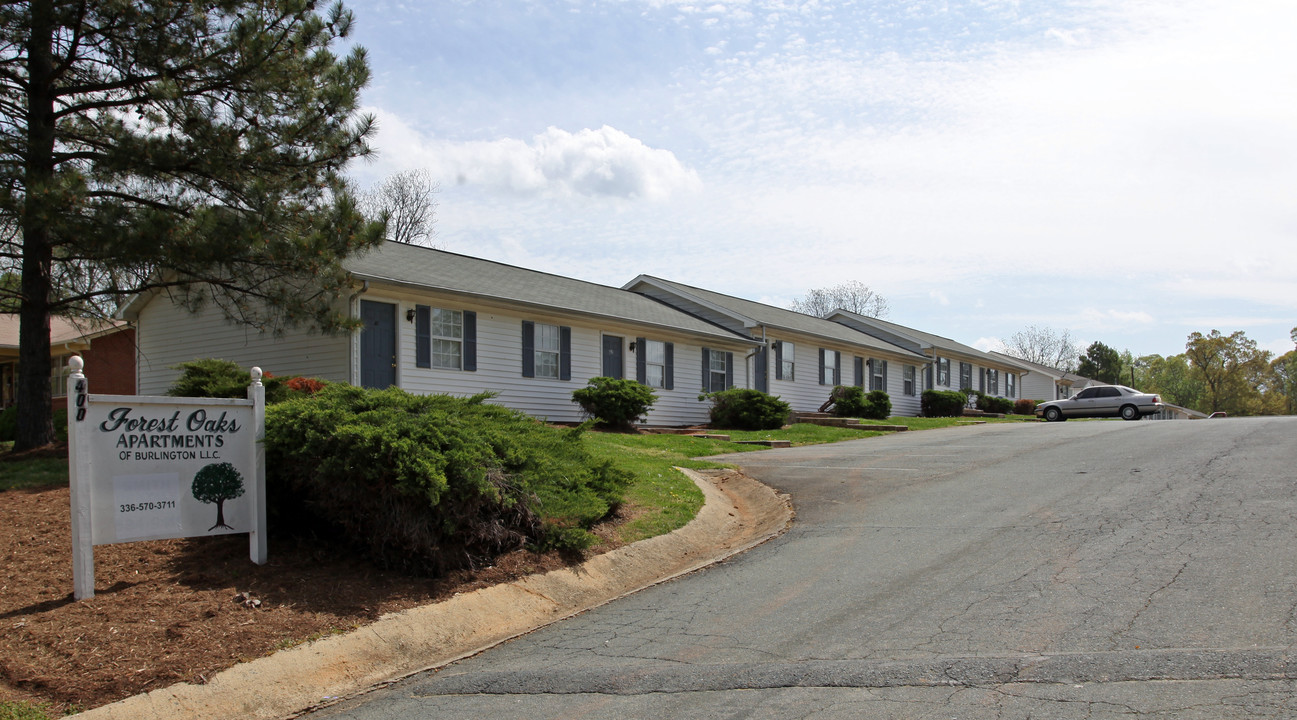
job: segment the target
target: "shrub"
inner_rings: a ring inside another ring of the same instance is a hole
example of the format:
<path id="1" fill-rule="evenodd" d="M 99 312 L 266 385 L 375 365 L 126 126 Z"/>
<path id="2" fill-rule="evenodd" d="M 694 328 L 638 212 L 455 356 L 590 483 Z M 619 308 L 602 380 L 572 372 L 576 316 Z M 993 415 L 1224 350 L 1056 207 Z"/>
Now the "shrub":
<path id="1" fill-rule="evenodd" d="M 787 422 L 791 409 L 788 403 L 782 401 L 776 396 L 772 396 L 754 389 L 733 388 L 728 390 L 699 395 L 700 400 L 709 399 L 713 403 L 710 412 L 710 420 L 713 427 L 744 430 L 761 430 L 778 429 Z"/>
<path id="2" fill-rule="evenodd" d="M 375 390 L 330 383 L 313 396 L 296 398 L 268 408 L 266 438 L 268 503 L 279 527 L 289 526 L 298 532 L 346 538 L 381 567 L 429 575 L 482 564 L 497 554 L 530 543 L 541 548 L 580 549 L 594 541 L 588 528 L 618 507 L 631 475 L 590 458 L 580 440 L 580 431 L 551 428 L 522 413 L 485 402 L 488 393 L 465 399 L 441 395 L 416 396 L 395 388 Z"/>
<path id="3" fill-rule="evenodd" d="M 1039 404 L 1035 400 L 1023 398 L 1018 400 L 1013 403 L 1013 413 L 1020 415 L 1033 415 L 1036 407 Z"/>
<path id="4" fill-rule="evenodd" d="M 313 395 L 321 390 L 328 383 L 318 379 L 298 376 L 287 379 L 284 383 L 285 387 L 294 392 L 303 395 Z"/>
<path id="5" fill-rule="evenodd" d="M 1005 398 L 982 394 L 977 399 L 976 407 L 980 410 L 987 413 L 1002 414 L 1010 414 L 1013 410 L 1013 402 Z"/>
<path id="6" fill-rule="evenodd" d="M 883 420 L 890 416 L 892 406 L 889 395 L 885 391 L 879 390 L 873 390 L 865 396 L 865 413 L 861 416 L 868 419 Z"/>
<path id="7" fill-rule="evenodd" d="M 0 442 L 12 442 L 16 440 L 17 434 L 17 428 L 18 410 L 17 405 L 12 405 L 0 412 Z M 67 413 L 66 408 L 58 408 L 53 411 L 52 422 L 57 441 L 67 441 Z"/>
<path id="8" fill-rule="evenodd" d="M 251 384 L 250 371 L 243 369 L 235 362 L 214 358 L 204 358 L 178 364 L 170 369 L 180 370 L 181 374 L 167 391 L 168 396 L 187 397 L 247 398 L 247 387 Z"/>
<path id="9" fill-rule="evenodd" d="M 182 397 L 246 398 L 251 379 L 250 370 L 243 369 L 237 363 L 221 359 L 206 358 L 173 365 L 172 369 L 180 370 L 181 374 L 167 391 L 167 395 Z M 266 371 L 262 379 L 267 404 L 275 404 L 296 397 L 313 394 L 328 383 L 319 379 L 299 377 L 279 378 Z"/>
<path id="10" fill-rule="evenodd" d="M 833 403 L 832 413 L 840 417 L 863 417 L 866 410 L 866 403 L 864 391 L 861 387 L 840 385 L 833 388 L 830 397 Z"/>
<path id="11" fill-rule="evenodd" d="M 644 417 L 657 399 L 656 394 L 648 387 L 635 381 L 601 376 L 590 379 L 587 387 L 572 392 L 572 400 L 581 407 L 586 416 L 595 420 L 602 426 L 623 430 L 629 430 Z"/>
<path id="12" fill-rule="evenodd" d="M 967 397 L 964 393 L 956 391 L 947 391 L 927 390 L 922 393 L 921 400 L 921 410 L 924 417 L 957 417 L 962 415 L 963 409 L 967 403 Z"/>

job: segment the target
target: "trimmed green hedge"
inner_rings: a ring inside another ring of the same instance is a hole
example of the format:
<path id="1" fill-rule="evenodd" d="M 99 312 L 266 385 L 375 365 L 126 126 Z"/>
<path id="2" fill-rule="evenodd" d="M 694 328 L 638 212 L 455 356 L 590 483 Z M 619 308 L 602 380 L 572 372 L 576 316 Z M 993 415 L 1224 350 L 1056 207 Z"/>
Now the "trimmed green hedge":
<path id="1" fill-rule="evenodd" d="M 976 407 L 983 412 L 1001 414 L 1011 414 L 1014 409 L 1014 403 L 1010 399 L 982 394 L 977 398 Z"/>
<path id="2" fill-rule="evenodd" d="M 922 393 L 921 400 L 921 412 L 924 417 L 956 417 L 961 416 L 969 397 L 960 391 L 947 391 L 927 390 Z"/>
<path id="3" fill-rule="evenodd" d="M 709 413 L 711 425 L 716 428 L 746 430 L 763 430 L 778 429 L 788 422 L 791 410 L 790 405 L 779 398 L 754 389 L 734 388 L 727 390 L 699 395 L 699 400 L 709 400 L 713 403 Z"/>
<path id="4" fill-rule="evenodd" d="M 855 386 L 835 386 L 831 394 L 831 399 L 835 402 L 832 410 L 834 414 L 840 417 L 846 417 L 884 420 L 890 416 L 892 407 L 889 394 L 880 390 L 870 391 L 867 395 L 862 388 Z"/>
<path id="5" fill-rule="evenodd" d="M 371 390 L 334 383 L 310 397 L 292 399 L 267 408 L 268 504 L 278 528 L 288 525 L 299 532 L 347 538 L 381 567 L 431 575 L 487 563 L 497 554 L 529 544 L 540 548 L 581 549 L 594 542 L 589 528 L 619 506 L 631 475 L 588 456 L 580 440 L 580 429 L 553 429 L 522 413 L 485 402 L 489 394 L 464 399 L 441 395 L 413 395 L 399 389 Z"/>

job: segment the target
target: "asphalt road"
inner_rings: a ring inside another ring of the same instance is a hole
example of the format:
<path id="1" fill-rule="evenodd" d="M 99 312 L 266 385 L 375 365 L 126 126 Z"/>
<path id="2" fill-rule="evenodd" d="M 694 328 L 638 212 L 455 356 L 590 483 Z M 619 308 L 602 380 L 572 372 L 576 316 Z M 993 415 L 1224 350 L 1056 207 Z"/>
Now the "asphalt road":
<path id="1" fill-rule="evenodd" d="M 1297 418 L 1207 421 L 1104 421 L 976 426 L 732 456 L 749 474 L 791 495 L 798 518 L 787 534 L 734 559 L 531 634 L 467 660 L 313 714 L 311 718 L 797 718 L 1239 718 L 1297 717 Z"/>

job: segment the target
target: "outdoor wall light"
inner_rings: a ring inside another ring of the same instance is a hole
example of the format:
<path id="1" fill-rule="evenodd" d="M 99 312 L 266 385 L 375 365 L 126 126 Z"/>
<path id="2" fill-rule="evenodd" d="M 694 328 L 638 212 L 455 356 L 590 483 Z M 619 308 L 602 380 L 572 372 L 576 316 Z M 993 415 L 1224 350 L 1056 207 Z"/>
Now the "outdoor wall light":
<path id="1" fill-rule="evenodd" d="M 408 322 L 413 322 L 417 311 L 413 308 L 409 308 L 406 313 L 406 317 Z"/>

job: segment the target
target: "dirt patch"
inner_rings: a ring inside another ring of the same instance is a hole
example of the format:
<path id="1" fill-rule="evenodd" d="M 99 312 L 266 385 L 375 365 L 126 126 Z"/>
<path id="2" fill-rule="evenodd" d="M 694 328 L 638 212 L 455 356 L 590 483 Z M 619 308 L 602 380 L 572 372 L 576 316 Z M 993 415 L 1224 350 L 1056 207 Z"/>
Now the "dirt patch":
<path id="1" fill-rule="evenodd" d="M 202 684 L 223 669 L 329 633 L 345 632 L 390 613 L 576 562 L 583 558 L 519 551 L 500 558 L 492 567 L 433 580 L 382 572 L 326 544 L 270 537 L 269 562 L 261 567 L 251 563 L 246 535 L 103 545 L 95 548 L 96 596 L 80 603 L 72 599 L 70 501 L 68 488 L 0 491 L 0 699 L 50 703 L 54 711 L 87 709 L 178 682 Z M 627 520 L 620 517 L 596 530 L 602 542 L 586 556 L 616 548 L 613 527 Z"/>

